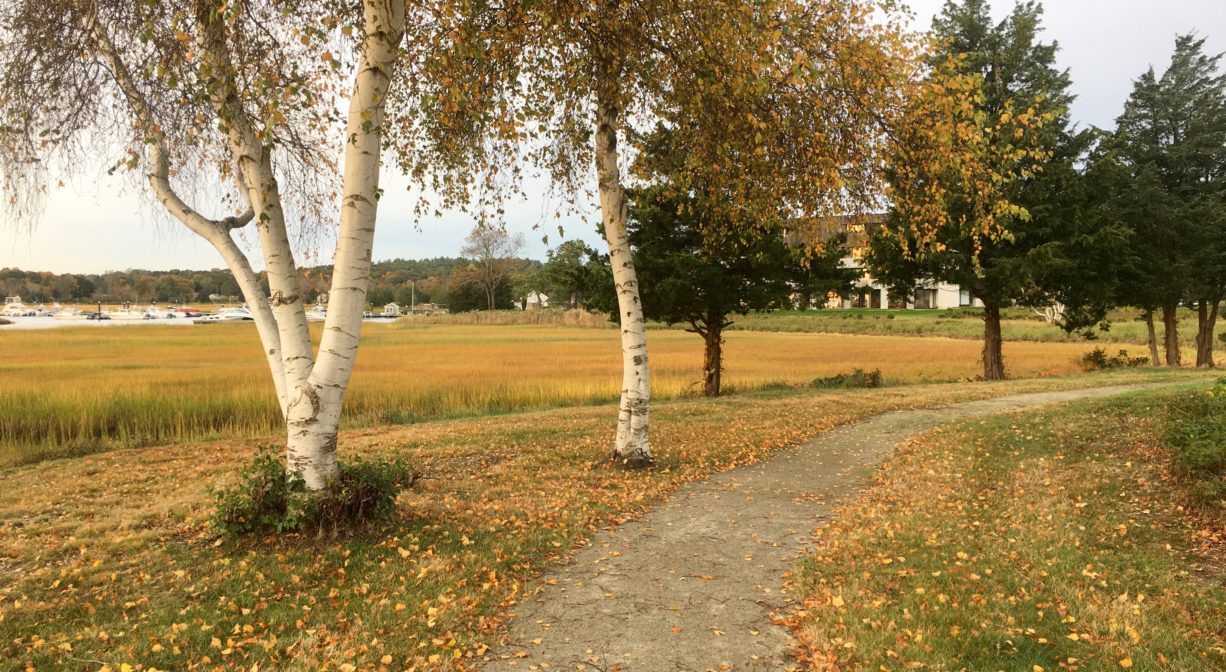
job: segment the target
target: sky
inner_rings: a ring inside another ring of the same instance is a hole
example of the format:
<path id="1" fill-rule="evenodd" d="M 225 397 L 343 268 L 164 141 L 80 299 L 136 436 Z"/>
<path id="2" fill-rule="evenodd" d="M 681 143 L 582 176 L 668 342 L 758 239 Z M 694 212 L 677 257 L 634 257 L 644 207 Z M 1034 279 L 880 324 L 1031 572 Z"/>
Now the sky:
<path id="1" fill-rule="evenodd" d="M 119 176 L 110 176 L 99 166 L 86 166 L 50 196 L 41 220 L 15 230 L 0 230 L 0 266 L 40 271 L 90 273 L 138 268 L 153 270 L 214 268 L 224 266 L 214 250 L 185 229 L 156 215 L 136 186 Z M 1152 65 L 1159 73 L 1167 67 L 1176 35 L 1193 31 L 1206 38 L 1210 53 L 1226 52 L 1226 0 L 1046 0 L 1043 39 L 1060 44 L 1059 64 L 1070 70 L 1077 99 L 1072 108 L 1072 119 L 1080 124 L 1112 129 L 1134 80 Z M 386 196 L 381 200 L 374 253 L 375 260 L 456 256 L 474 220 L 460 212 L 415 221 L 405 180 L 388 171 L 382 178 Z M 602 245 L 595 232 L 599 217 L 594 201 L 587 213 L 554 220 L 552 203 L 545 197 L 546 182 L 528 183 L 529 199 L 508 205 L 507 229 L 525 234 L 524 256 L 543 259 L 547 249 L 561 241 L 557 228 L 562 223 L 566 239 L 582 238 L 594 246 Z M 945 0 L 910 0 L 917 26 L 927 28 Z M 1012 3 L 996 0 L 993 13 L 998 20 L 1012 8 Z M 315 258 L 331 259 L 330 241 L 323 240 Z M 249 244 L 247 253 L 255 261 L 259 253 Z"/>

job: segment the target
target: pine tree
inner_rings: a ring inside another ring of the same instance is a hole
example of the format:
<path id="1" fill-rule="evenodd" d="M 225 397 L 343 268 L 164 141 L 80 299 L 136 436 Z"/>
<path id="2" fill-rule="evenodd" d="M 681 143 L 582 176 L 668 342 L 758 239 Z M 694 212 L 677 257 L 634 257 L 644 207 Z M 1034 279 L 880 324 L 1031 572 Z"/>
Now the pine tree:
<path id="1" fill-rule="evenodd" d="M 1204 40 L 1187 35 L 1178 37 L 1170 66 L 1159 78 L 1152 67 L 1136 81 L 1113 138 L 1114 156 L 1126 178 L 1113 192 L 1116 210 L 1134 233 L 1134 282 L 1130 283 L 1139 296 L 1153 296 L 1164 317 L 1166 365 L 1178 367 L 1181 363 L 1176 311 L 1183 300 L 1195 303 L 1198 313 L 1197 366 L 1213 367 L 1213 337 L 1219 305 L 1226 293 L 1226 135 L 1226 77 L 1219 71 L 1220 55 L 1205 55 Z"/>
<path id="2" fill-rule="evenodd" d="M 950 177 L 946 221 L 927 244 L 908 233 L 920 227 L 901 209 L 894 213 L 884 235 L 874 239 L 868 259 L 873 275 L 898 288 L 912 288 L 918 276 L 960 285 L 984 305 L 984 379 L 1004 378 L 1000 309 L 1014 303 L 1039 306 L 1056 302 L 1073 304 L 1064 325 L 1069 329 L 1090 325 L 1102 317 L 1115 278 L 1102 261 L 1109 251 L 1124 244 L 1118 230 L 1102 229 L 1103 219 L 1084 217 L 1087 196 L 1077 164 L 1093 144 L 1091 134 L 1074 128 L 1067 111 L 1073 99 L 1069 74 L 1056 66 L 1057 44 L 1040 42 L 1042 7 L 1036 2 L 1020 2 L 1006 19 L 994 25 L 985 0 L 949 1 L 934 22 L 932 33 L 943 49 L 930 60 L 934 70 L 948 61 L 983 84 L 974 113 L 988 124 L 986 142 L 999 146 L 999 155 L 1009 156 L 1015 144 L 1027 147 L 1021 159 L 1004 169 L 1003 197 L 1012 205 L 996 223 L 1000 230 L 989 236 L 973 220 L 986 212 L 1002 212 L 1001 208 L 984 208 L 982 193 Z M 1010 127 L 1021 116 L 1031 121 L 1026 125 Z"/>

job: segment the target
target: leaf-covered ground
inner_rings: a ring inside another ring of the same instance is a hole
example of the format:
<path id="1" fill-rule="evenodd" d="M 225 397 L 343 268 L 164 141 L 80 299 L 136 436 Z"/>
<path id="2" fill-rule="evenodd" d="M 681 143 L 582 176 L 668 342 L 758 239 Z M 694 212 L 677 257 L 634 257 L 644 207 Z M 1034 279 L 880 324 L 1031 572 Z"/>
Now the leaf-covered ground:
<path id="1" fill-rule="evenodd" d="M 1160 441 L 1170 391 L 972 421 L 939 431 L 909 445 L 885 463 L 876 486 L 819 533 L 818 551 L 800 565 L 797 588 L 808 597 L 796 623 L 802 658 L 815 670 L 1183 670 L 1226 670 L 1226 574 L 1221 563 L 1221 515 L 1187 508 L 1186 483 L 1172 474 L 1170 454 Z"/>
<path id="2" fill-rule="evenodd" d="M 349 539 L 273 538 L 237 545 L 218 540 L 206 520 L 212 508 L 207 489 L 232 482 L 238 465 L 252 455 L 253 443 L 229 441 L 126 450 L 0 470 L 0 669 L 111 670 L 316 669 L 460 670 L 498 640 L 500 617 L 544 564 L 567 554 L 594 530 L 637 514 L 683 483 L 756 460 L 832 426 L 881 411 L 1024 392 L 1152 380 L 1188 380 L 1198 375 L 1144 371 L 1005 383 L 906 387 L 826 393 L 782 392 L 660 404 L 653 411 L 653 439 L 660 461 L 654 469 L 627 474 L 603 463 L 614 418 L 611 407 L 584 408 L 353 431 L 341 437 L 344 452 L 369 456 L 404 455 L 429 477 L 399 501 L 399 517 L 385 526 Z"/>

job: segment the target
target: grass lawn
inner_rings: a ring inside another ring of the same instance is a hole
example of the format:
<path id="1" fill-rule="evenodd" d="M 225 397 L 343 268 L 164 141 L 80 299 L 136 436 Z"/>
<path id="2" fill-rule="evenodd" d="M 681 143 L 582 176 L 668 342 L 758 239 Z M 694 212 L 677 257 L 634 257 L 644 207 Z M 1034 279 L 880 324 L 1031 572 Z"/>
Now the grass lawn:
<path id="1" fill-rule="evenodd" d="M 1205 380 L 1201 374 L 1141 370 L 993 384 L 923 385 L 835 392 L 782 390 L 714 400 L 682 400 L 653 407 L 653 441 L 660 461 L 655 468 L 631 474 L 608 468 L 602 461 L 612 437 L 613 408 L 604 406 L 353 430 L 342 435 L 342 455 L 404 456 L 428 475 L 418 490 L 402 495 L 395 520 L 361 535 L 340 540 L 288 537 L 234 544 L 218 539 L 206 520 L 212 509 L 208 488 L 232 483 L 239 464 L 252 456 L 252 442 L 231 440 L 130 449 L 0 469 L 0 668 L 50 670 L 144 669 L 181 670 L 457 669 L 498 640 L 500 617 L 544 564 L 563 556 L 599 528 L 637 514 L 683 483 L 756 460 L 838 424 L 881 411 L 1023 392 L 1151 380 Z"/>
<path id="2" fill-rule="evenodd" d="M 845 309 L 806 311 L 779 311 L 771 313 L 755 313 L 735 319 L 737 330 L 945 337 L 949 338 L 979 340 L 983 338 L 983 324 L 980 309 L 963 308 L 947 310 L 897 310 Z M 1068 334 L 1058 327 L 1048 324 L 1029 309 L 1009 308 L 1003 312 L 1002 331 L 1005 341 L 1082 342 L 1088 350 L 1092 346 L 1079 334 Z M 1119 309 L 1109 314 L 1110 330 L 1096 332 L 1097 346 L 1111 348 L 1133 346 L 1137 354 L 1146 354 L 1147 332 L 1137 310 Z M 1180 336 L 1184 348 L 1194 349 L 1197 320 L 1194 311 L 1184 308 L 1180 312 Z M 1159 319 L 1158 338 L 1162 339 L 1162 327 Z M 1195 351 L 1190 349 L 1190 355 L 1194 361 Z"/>
<path id="3" fill-rule="evenodd" d="M 0 361 L 0 466 L 112 449 L 207 438 L 248 437 L 275 433 L 281 425 L 269 375 L 252 324 L 218 324 L 205 327 L 143 325 L 0 332 L 0 349 L 11 354 Z M 515 325 L 427 324 L 408 319 L 392 324 L 366 324 L 343 416 L 350 428 L 614 402 L 620 390 L 622 369 L 617 330 L 555 325 Z M 980 372 L 980 347 L 975 341 L 796 333 L 735 332 L 727 336 L 724 379 L 727 389 L 740 391 L 807 384 L 815 378 L 850 372 L 853 368 L 880 369 L 888 384 L 968 380 Z M 654 398 L 689 398 L 701 392 L 702 338 L 679 330 L 653 330 L 650 336 Z M 1092 347 L 1083 343 L 1006 343 L 1005 354 L 1010 376 L 1021 378 L 1070 374 L 1080 370 L 1076 360 Z"/>
<path id="4" fill-rule="evenodd" d="M 880 472 L 877 485 L 820 532 L 817 552 L 799 566 L 795 588 L 807 597 L 796 623 L 802 656 L 813 670 L 1185 670 L 1226 670 L 1226 550 L 1222 504 L 1196 503 L 1189 495 L 1200 485 L 1184 474 L 1163 441 L 1171 401 L 1205 393 L 1197 392 L 1145 392 L 1123 398 L 971 421 L 926 435 L 891 458 Z"/>

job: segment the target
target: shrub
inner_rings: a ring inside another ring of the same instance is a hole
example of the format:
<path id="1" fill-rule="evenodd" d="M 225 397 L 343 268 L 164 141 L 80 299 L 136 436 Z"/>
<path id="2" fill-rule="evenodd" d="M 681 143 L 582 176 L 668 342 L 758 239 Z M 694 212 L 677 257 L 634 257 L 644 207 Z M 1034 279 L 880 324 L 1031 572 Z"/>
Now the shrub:
<path id="1" fill-rule="evenodd" d="M 1223 504 L 1226 500 L 1226 379 L 1221 379 L 1208 394 L 1200 392 L 1181 396 L 1169 404 L 1164 441 L 1170 450 L 1179 475 L 1190 481 L 1189 489 L 1194 499 L 1203 504 Z"/>
<path id="2" fill-rule="evenodd" d="M 1087 371 L 1091 371 L 1111 369 L 1140 367 L 1149 363 L 1149 358 L 1145 356 L 1131 357 L 1127 350 L 1120 349 L 1117 355 L 1109 356 L 1104 348 L 1096 348 L 1081 357 L 1078 363 Z"/>
<path id="3" fill-rule="evenodd" d="M 829 377 L 815 379 L 809 385 L 814 388 L 823 389 L 843 388 L 847 389 L 854 388 L 875 388 L 883 386 L 883 379 L 879 368 L 871 371 L 866 371 L 856 368 L 849 374 L 844 373 Z"/>
<path id="4" fill-rule="evenodd" d="M 213 525 L 226 535 L 237 536 L 260 533 L 312 532 L 337 534 L 343 529 L 360 527 L 389 516 L 395 510 L 395 500 L 400 491 L 411 486 L 421 476 L 411 471 L 399 460 L 391 462 L 357 461 L 339 465 L 337 478 L 319 492 L 308 491 L 300 474 L 288 472 L 276 446 L 261 446 L 252 461 L 241 469 L 238 485 L 213 492 L 217 507 L 213 517 Z"/>

